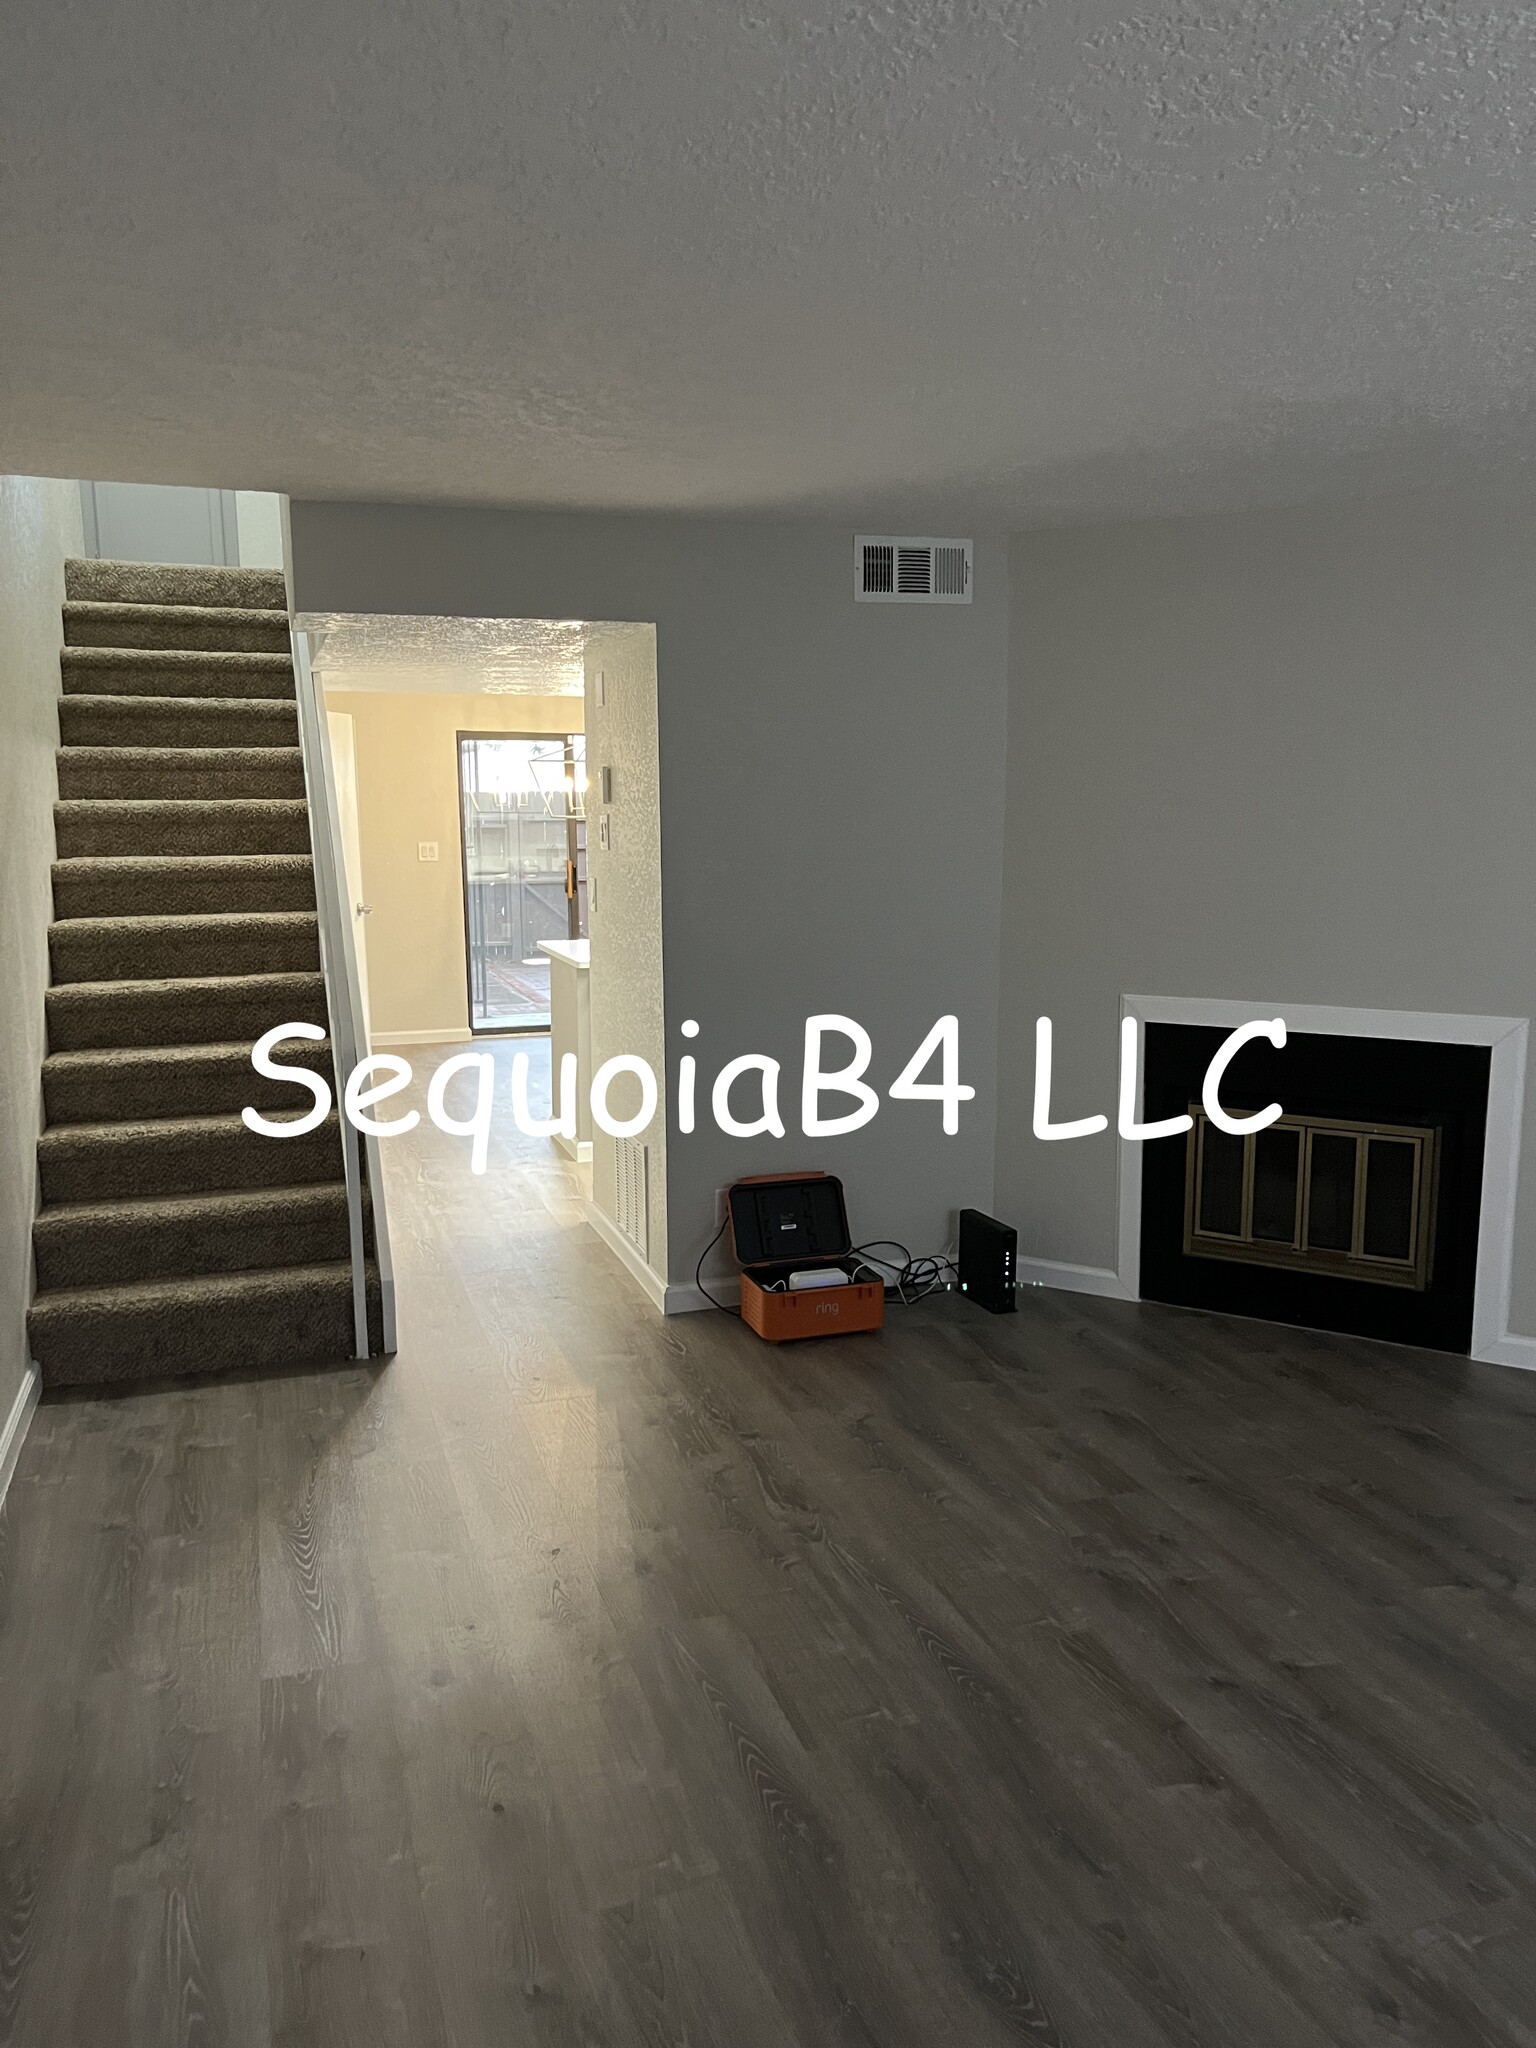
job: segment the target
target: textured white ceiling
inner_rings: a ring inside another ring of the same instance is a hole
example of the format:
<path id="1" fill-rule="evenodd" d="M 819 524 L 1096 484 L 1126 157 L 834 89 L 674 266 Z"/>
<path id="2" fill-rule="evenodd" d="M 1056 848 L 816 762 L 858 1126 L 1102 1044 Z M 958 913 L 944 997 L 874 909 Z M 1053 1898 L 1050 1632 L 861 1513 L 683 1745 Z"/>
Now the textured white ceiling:
<path id="1" fill-rule="evenodd" d="M 1529 7 L 1190 0 L 1142 7 L 909 0 L 828 8 L 677 0 L 381 6 L 359 0 L 190 8 L 181 0 L 57 0 L 8 15 L 0 87 L 7 164 L 0 224 L 0 468 L 340 494 L 536 504 L 774 509 L 1029 521 L 1111 513 L 1198 509 L 1513 472 L 1536 451 L 1532 382 L 1536 16 Z"/>
<path id="2" fill-rule="evenodd" d="M 583 622 L 361 614 L 299 613 L 294 623 L 309 633 L 313 666 L 331 689 L 582 696 L 584 689 L 584 647 L 591 626 Z"/>

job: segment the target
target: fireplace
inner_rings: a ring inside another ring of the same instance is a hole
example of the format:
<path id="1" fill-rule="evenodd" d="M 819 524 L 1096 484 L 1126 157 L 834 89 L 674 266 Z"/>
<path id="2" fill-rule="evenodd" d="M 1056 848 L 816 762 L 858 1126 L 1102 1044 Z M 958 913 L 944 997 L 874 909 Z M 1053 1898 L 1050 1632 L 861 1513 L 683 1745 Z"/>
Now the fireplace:
<path id="1" fill-rule="evenodd" d="M 1193 1125 L 1186 1145 L 1184 1255 L 1218 1257 L 1425 1291 L 1432 1275 L 1437 1207 L 1440 1128 L 1433 1124 L 1406 1125 L 1313 1116 L 1285 1116 L 1261 1131 L 1240 1136 L 1223 1132 L 1209 1121 L 1201 1104 L 1190 1104 Z"/>
<path id="2" fill-rule="evenodd" d="M 1223 1104 L 1238 1117 L 1281 1101 L 1286 1114 L 1263 1132 L 1238 1137 L 1210 1124 L 1199 1101 L 1205 1068 L 1227 1033 L 1219 1026 L 1149 1022 L 1144 1030 L 1144 1117 L 1149 1120 L 1188 1112 L 1195 1121 L 1187 1136 L 1149 1142 L 1141 1162 L 1140 1291 L 1144 1298 L 1462 1352 L 1471 1349 L 1490 1073 L 1489 1046 L 1291 1030 L 1284 1050 L 1253 1040 L 1234 1058 L 1222 1087 Z"/>

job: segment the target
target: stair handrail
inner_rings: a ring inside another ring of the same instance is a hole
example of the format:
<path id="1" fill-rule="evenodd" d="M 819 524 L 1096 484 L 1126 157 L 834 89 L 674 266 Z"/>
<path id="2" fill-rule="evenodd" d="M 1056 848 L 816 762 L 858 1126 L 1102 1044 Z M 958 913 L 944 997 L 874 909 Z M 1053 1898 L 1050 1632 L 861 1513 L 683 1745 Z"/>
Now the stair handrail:
<path id="1" fill-rule="evenodd" d="M 344 1114 L 345 1089 L 354 1070 L 369 1054 L 352 921 L 334 769 L 323 697 L 312 668 L 308 632 L 290 623 L 296 695 L 315 878 L 319 939 L 342 1145 L 350 1237 L 356 1358 L 371 1356 L 367 1291 L 364 1188 L 371 1206 L 374 1257 L 380 1283 L 382 1352 L 391 1355 L 396 1349 L 395 1291 L 378 1136 L 361 1133 Z"/>

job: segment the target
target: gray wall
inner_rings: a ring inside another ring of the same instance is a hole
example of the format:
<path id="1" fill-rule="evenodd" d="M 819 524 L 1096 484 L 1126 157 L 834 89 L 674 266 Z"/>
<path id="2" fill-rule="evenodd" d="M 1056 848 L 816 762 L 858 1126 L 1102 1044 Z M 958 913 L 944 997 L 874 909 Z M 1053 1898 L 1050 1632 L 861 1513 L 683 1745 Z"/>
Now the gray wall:
<path id="1" fill-rule="evenodd" d="M 283 567 L 281 501 L 273 492 L 226 491 L 201 487 L 102 482 L 81 483 L 85 552 L 102 558 L 163 563 Z"/>
<path id="2" fill-rule="evenodd" d="M 687 1279 L 716 1219 L 715 1189 L 743 1173 L 821 1165 L 844 1176 L 856 1235 L 899 1235 L 918 1252 L 942 1247 L 958 1205 L 991 1202 L 1007 629 L 1006 546 L 998 533 L 976 533 L 976 600 L 970 607 L 855 605 L 852 596 L 852 531 L 846 525 L 519 513 L 295 501 L 290 510 L 295 608 L 648 621 L 657 625 L 667 1045 L 674 1077 L 683 1018 L 697 1018 L 701 1083 L 734 1054 L 759 1050 L 783 1061 L 786 1139 L 729 1140 L 705 1123 L 669 1147 L 669 1275 Z M 796 1136 L 803 1018 L 818 1009 L 852 1013 L 874 1034 L 876 1085 L 889 1084 L 939 1013 L 960 1016 L 963 1077 L 979 1089 L 954 1138 L 943 1137 L 935 1104 L 883 1104 L 875 1123 L 846 1138 L 809 1142 Z"/>
<path id="3" fill-rule="evenodd" d="M 47 927 L 51 914 L 50 867 L 54 852 L 52 805 L 56 794 L 63 560 L 81 548 L 80 498 L 76 483 L 0 476 L 0 948 L 5 970 L 0 976 L 0 1429 L 4 1428 L 27 1369 L 25 1315 L 33 1284 L 31 1233 L 36 1204 L 36 1148 L 41 1122 L 41 1064 L 45 1049 L 44 994 L 48 978 Z"/>
<path id="4" fill-rule="evenodd" d="M 1056 1020 L 1056 1117 L 1114 1110 L 1117 1010 L 1123 991 L 1527 1016 L 1536 1010 L 1536 795 L 1536 513 L 1424 502 L 1036 533 L 1013 539 L 1007 832 L 1005 853 L 997 1203 L 1018 1226 L 1024 1255 L 1104 1267 L 1115 1263 L 1116 1177 L 1114 1136 L 1043 1145 L 1030 1135 L 1033 1017 Z M 1518 1220 L 1512 1329 L 1536 1335 L 1536 1145 L 1528 1141 Z M 1536 1098 L 1526 1103 L 1526 1131 L 1536 1138 Z"/>
<path id="5" fill-rule="evenodd" d="M 107 559 L 175 564 L 234 564 L 240 560 L 236 493 L 211 488 L 98 481 L 81 483 L 87 553 Z"/>

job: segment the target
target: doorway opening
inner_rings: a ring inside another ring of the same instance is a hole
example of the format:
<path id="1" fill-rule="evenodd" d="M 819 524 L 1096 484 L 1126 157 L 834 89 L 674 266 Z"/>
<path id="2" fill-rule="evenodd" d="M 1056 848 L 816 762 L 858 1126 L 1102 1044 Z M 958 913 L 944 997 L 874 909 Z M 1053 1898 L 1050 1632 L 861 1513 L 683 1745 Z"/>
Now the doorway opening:
<path id="1" fill-rule="evenodd" d="M 461 857 L 465 919 L 465 952 L 471 1033 L 548 1030 L 550 1023 L 550 957 L 541 942 L 587 938 L 586 764 L 584 731 L 561 735 L 497 732 L 457 733 Z"/>
<path id="2" fill-rule="evenodd" d="M 584 782 L 586 772 L 585 627 L 577 622 L 330 614 L 300 616 L 327 711 L 339 803 L 354 808 L 348 855 L 354 948 L 366 983 L 371 1044 L 379 1050 L 550 1031 L 552 1010 L 548 944 L 568 945 L 586 926 Z"/>
<path id="3" fill-rule="evenodd" d="M 299 612 L 294 620 L 324 704 L 355 960 L 365 983 L 369 1050 L 408 1053 L 413 1070 L 426 1075 L 471 1043 L 491 1057 L 499 1122 L 509 1132 L 499 1160 L 518 1216 L 584 1218 L 660 1308 L 667 1298 L 667 1060 L 663 997 L 657 628 L 644 621 Z M 566 1055 L 577 1069 L 570 1126 L 535 1135 L 509 1125 L 516 1075 L 527 1076 L 526 1115 L 549 1120 Z M 643 1095 L 632 1062 L 642 1061 L 661 1086 L 646 1128 L 619 1138 L 591 1115 L 593 1079 L 618 1061 L 603 1098 L 610 1118 L 632 1119 Z M 386 1172 L 426 1170 L 429 1118 L 384 1151 Z M 469 1078 L 454 1076 L 448 1110 L 460 1116 Z M 460 1158 L 465 1142 L 444 1137 L 438 1159 Z"/>

